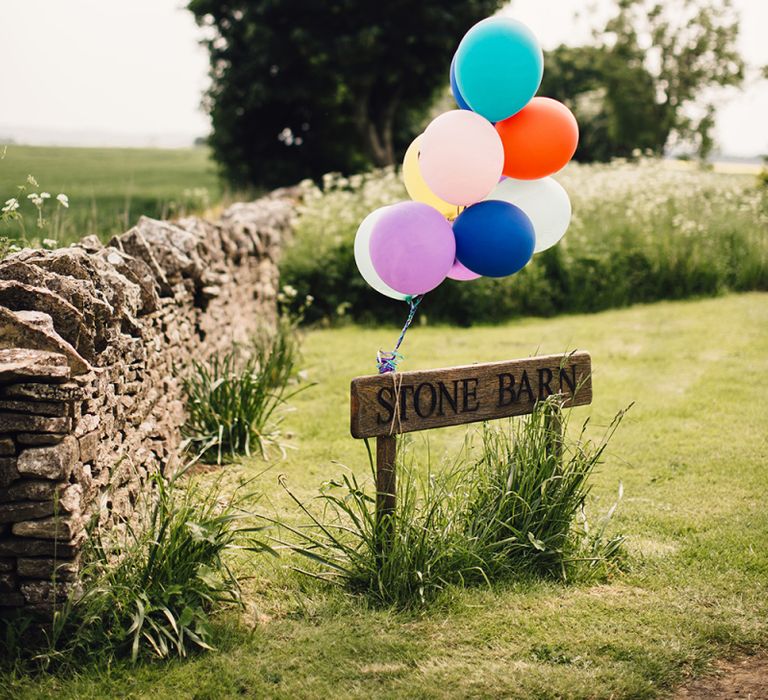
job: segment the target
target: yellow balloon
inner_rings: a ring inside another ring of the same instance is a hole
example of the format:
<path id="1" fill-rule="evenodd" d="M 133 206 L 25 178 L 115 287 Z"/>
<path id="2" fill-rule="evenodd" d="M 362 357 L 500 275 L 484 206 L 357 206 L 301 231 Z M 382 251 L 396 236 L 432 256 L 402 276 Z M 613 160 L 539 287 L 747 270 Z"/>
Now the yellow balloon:
<path id="1" fill-rule="evenodd" d="M 418 135 L 414 140 L 405 153 L 402 169 L 402 175 L 406 189 L 412 200 L 427 204 L 438 210 L 445 216 L 452 219 L 458 215 L 459 207 L 443 200 L 431 191 L 421 175 L 418 157 L 422 135 Z"/>

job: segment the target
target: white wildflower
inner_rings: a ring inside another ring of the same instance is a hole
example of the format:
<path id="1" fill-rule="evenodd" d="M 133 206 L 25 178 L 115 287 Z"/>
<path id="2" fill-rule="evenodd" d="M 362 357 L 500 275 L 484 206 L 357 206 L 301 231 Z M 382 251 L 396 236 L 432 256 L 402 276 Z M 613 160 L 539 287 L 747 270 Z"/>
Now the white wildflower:
<path id="1" fill-rule="evenodd" d="M 10 213 L 15 211 L 19 209 L 19 203 L 16 198 L 13 198 L 6 200 L 5 205 L 2 209 L 2 213 Z"/>
<path id="2" fill-rule="evenodd" d="M 41 194 L 40 192 L 40 198 L 43 199 L 48 199 L 51 197 L 50 193 L 46 192 L 42 192 Z"/>
<path id="3" fill-rule="evenodd" d="M 283 292 L 286 297 L 292 299 L 297 296 L 298 292 L 293 286 L 289 285 L 285 285 L 283 288 Z"/>
<path id="4" fill-rule="evenodd" d="M 42 244 L 44 248 L 49 249 L 53 249 L 57 247 L 57 241 L 54 239 L 52 239 L 47 238 L 42 240 Z"/>
<path id="5" fill-rule="evenodd" d="M 66 208 L 70 207 L 69 206 L 69 200 L 67 195 L 63 193 L 59 193 L 56 198 L 59 203 Z"/>

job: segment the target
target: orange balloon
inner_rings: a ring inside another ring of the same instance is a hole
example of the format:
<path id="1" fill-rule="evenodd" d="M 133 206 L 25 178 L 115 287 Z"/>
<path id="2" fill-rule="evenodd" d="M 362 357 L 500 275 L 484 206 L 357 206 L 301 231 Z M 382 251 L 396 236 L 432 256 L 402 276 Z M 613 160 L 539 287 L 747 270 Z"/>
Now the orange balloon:
<path id="1" fill-rule="evenodd" d="M 567 164 L 575 152 L 578 142 L 578 125 L 572 112 L 563 104 L 553 99 L 544 97 L 534 97 L 524 108 L 512 116 L 495 124 L 502 141 L 505 155 L 503 174 L 514 179 L 529 180 L 543 178 L 556 172 Z"/>

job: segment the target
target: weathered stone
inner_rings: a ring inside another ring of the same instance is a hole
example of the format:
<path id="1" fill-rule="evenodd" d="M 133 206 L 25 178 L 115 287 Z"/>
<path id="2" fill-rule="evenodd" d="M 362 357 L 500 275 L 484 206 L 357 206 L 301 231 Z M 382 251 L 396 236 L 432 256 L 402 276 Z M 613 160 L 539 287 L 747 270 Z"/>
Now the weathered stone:
<path id="1" fill-rule="evenodd" d="M 0 457 L 12 456 L 16 454 L 15 442 L 10 438 L 0 438 Z"/>
<path id="2" fill-rule="evenodd" d="M 60 275 L 65 275 L 91 284 L 95 291 L 95 296 L 104 300 L 111 308 L 113 319 L 122 317 L 127 314 L 134 314 L 140 305 L 140 293 L 138 286 L 128 280 L 98 255 L 91 255 L 84 250 L 76 248 L 68 248 L 49 251 L 35 251 L 22 257 L 24 261 Z"/>
<path id="3" fill-rule="evenodd" d="M 34 401 L 49 402 L 53 401 L 66 402 L 83 399 L 86 395 L 85 388 L 73 382 L 68 382 L 61 384 L 26 383 L 3 386 L 1 392 L 3 396 L 10 398 L 30 399 Z"/>
<path id="4" fill-rule="evenodd" d="M 0 557 L 15 556 L 54 556 L 64 559 L 70 559 L 77 555 L 79 548 L 79 541 L 69 542 L 41 539 L 34 539 L 23 537 L 8 536 L 0 538 Z"/>
<path id="5" fill-rule="evenodd" d="M 89 253 L 95 253 L 104 249 L 104 245 L 96 235 L 91 234 L 82 238 L 75 246 L 82 248 Z"/>
<path id="6" fill-rule="evenodd" d="M 0 558 L 0 572 L 7 573 L 15 570 L 16 566 L 16 560 L 8 558 Z"/>
<path id="7" fill-rule="evenodd" d="M 0 263 L 0 279 L 15 280 L 37 287 L 44 287 L 59 294 L 83 313 L 86 325 L 93 328 L 97 337 L 102 335 L 104 325 L 110 323 L 113 317 L 113 309 L 103 298 L 90 280 L 77 279 L 69 275 L 55 273 L 24 261 L 28 255 L 20 253 L 12 256 Z"/>
<path id="8" fill-rule="evenodd" d="M 55 496 L 67 487 L 66 482 L 57 482 L 48 480 L 20 479 L 10 486 L 2 493 L 0 493 L 0 501 L 6 502 L 23 501 L 53 501 Z"/>
<path id="9" fill-rule="evenodd" d="M 67 433 L 19 433 L 16 437 L 17 442 L 21 445 L 31 446 L 50 445 L 58 444 L 60 442 L 67 436 Z"/>
<path id="10" fill-rule="evenodd" d="M 60 480 L 69 478 L 72 469 L 78 458 L 78 446 L 77 441 L 73 436 L 69 436 L 56 445 L 47 447 L 29 448 L 22 451 L 17 459 L 17 468 L 20 474 L 34 477 Z"/>
<path id="11" fill-rule="evenodd" d="M 40 519 L 14 523 L 12 527 L 12 533 L 19 537 L 29 537 L 47 539 L 63 539 L 68 540 L 73 539 L 75 535 L 79 534 L 82 528 L 82 522 L 79 518 L 75 518 L 63 516 L 52 516 Z"/>
<path id="12" fill-rule="evenodd" d="M 205 299 L 211 299 L 219 297 L 221 294 L 221 287 L 214 285 L 209 285 L 201 288 L 200 292 L 201 296 Z"/>
<path id="13" fill-rule="evenodd" d="M 0 488 L 4 488 L 20 477 L 16 463 L 17 461 L 15 457 L 4 457 L 0 459 Z"/>
<path id="14" fill-rule="evenodd" d="M 112 248 L 106 248 L 99 254 L 121 274 L 139 286 L 141 303 L 137 311 L 138 315 L 151 313 L 158 308 L 158 294 L 159 286 L 151 268 L 144 260 L 134 257 L 123 251 L 117 251 Z"/>
<path id="15" fill-rule="evenodd" d="M 30 433 L 34 432 L 47 433 L 55 433 L 68 432 L 71 428 L 71 419 L 67 417 L 48 417 L 25 414 L 21 414 L 0 412 L 0 432 L 6 433 L 11 432 L 21 432 Z"/>
<path id="16" fill-rule="evenodd" d="M 86 324 L 82 313 L 69 302 L 58 294 L 43 287 L 29 285 L 15 280 L 0 280 L 0 304 L 13 311 L 28 311 L 43 312 L 51 317 L 56 332 L 76 349 L 85 359 L 93 360 L 93 330 Z"/>
<path id="17" fill-rule="evenodd" d="M 0 399 L 0 411 L 6 411 L 27 413 L 31 413 L 39 415 L 63 417 L 67 415 L 67 404 L 59 402 L 49 402 L 37 401 L 31 402 L 12 400 L 4 400 Z"/>
<path id="18" fill-rule="evenodd" d="M 0 595 L 11 592 L 15 592 L 17 589 L 17 580 L 14 574 L 4 574 L 0 574 Z"/>
<path id="19" fill-rule="evenodd" d="M 62 490 L 58 497 L 57 506 L 64 512 L 76 515 L 81 513 L 82 507 L 83 487 L 78 483 L 71 484 Z"/>
<path id="20" fill-rule="evenodd" d="M 35 518 L 39 518 L 54 514 L 54 505 L 53 501 L 47 502 L 43 501 L 41 502 L 30 502 L 10 503 L 0 504 L 0 522 L 5 523 L 15 523 Z"/>
<path id="21" fill-rule="evenodd" d="M 0 348 L 14 349 L 22 347 L 57 353 L 65 356 L 73 374 L 81 374 L 91 370 L 91 366 L 83 357 L 78 354 L 77 350 L 53 330 L 40 323 L 38 314 L 32 319 L 29 315 L 38 312 L 14 312 L 0 306 Z"/>
<path id="22" fill-rule="evenodd" d="M 19 558 L 17 561 L 17 572 L 19 577 L 26 578 L 30 578 L 52 580 L 55 573 L 57 581 L 73 581 L 78 571 L 77 563 L 72 561 L 60 561 L 56 559 L 48 558 Z"/>
<path id="23" fill-rule="evenodd" d="M 67 583 L 54 583 L 46 581 L 40 581 L 38 582 L 24 582 L 20 584 L 19 589 L 26 602 L 30 604 L 65 602 L 71 589 L 71 584 Z"/>
<path id="24" fill-rule="evenodd" d="M 83 462 L 88 462 L 93 461 L 96 457 L 99 440 L 99 434 L 97 430 L 92 431 L 84 434 L 78 438 L 79 445 L 80 459 Z"/>
<path id="25" fill-rule="evenodd" d="M 20 347 L 0 349 L 0 383 L 6 383 L 33 378 L 42 378 L 46 381 L 62 381 L 69 377 L 70 372 L 66 357 L 59 353 Z"/>
<path id="26" fill-rule="evenodd" d="M 86 414 L 81 417 L 76 426 L 74 434 L 78 439 L 88 433 L 92 432 L 98 428 L 101 422 L 99 416 L 94 414 Z"/>

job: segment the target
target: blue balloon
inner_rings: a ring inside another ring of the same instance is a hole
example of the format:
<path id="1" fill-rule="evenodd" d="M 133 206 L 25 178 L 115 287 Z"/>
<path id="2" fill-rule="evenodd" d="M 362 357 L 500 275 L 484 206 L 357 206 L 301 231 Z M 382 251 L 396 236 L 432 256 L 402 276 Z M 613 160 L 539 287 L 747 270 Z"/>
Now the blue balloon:
<path id="1" fill-rule="evenodd" d="M 472 111 L 471 109 L 462 96 L 456 81 L 455 70 L 455 55 L 451 61 L 450 70 L 450 86 L 452 95 L 457 104 L 460 109 Z"/>
<path id="2" fill-rule="evenodd" d="M 496 200 L 484 200 L 467 208 L 454 220 L 453 229 L 456 241 L 456 258 L 468 269 L 478 274 L 489 277 L 502 277 L 516 273 L 524 267 L 533 256 L 535 245 L 534 227 L 528 216 L 518 207 L 507 202 Z"/>
<path id="3" fill-rule="evenodd" d="M 462 39 L 455 55 L 455 76 L 459 92 L 471 109 L 493 122 L 504 120 L 521 110 L 532 98 L 538 89 L 543 75 L 543 55 L 542 50 L 531 30 L 519 21 L 506 17 L 492 17 L 475 24 Z"/>

